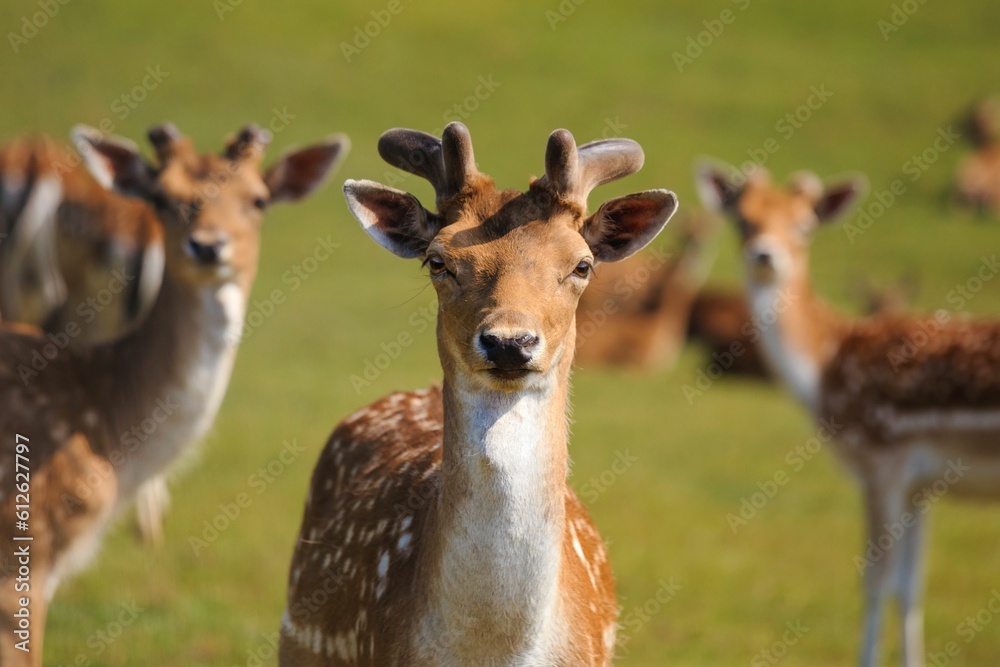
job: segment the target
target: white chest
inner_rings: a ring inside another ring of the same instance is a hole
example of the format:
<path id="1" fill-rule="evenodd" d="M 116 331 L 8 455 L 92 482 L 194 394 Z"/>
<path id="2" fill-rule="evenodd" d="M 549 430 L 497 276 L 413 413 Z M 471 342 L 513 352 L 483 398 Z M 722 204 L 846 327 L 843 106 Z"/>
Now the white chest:
<path id="1" fill-rule="evenodd" d="M 183 343 L 193 347 L 183 357 L 182 367 L 170 374 L 171 380 L 159 388 L 153 388 L 146 413 L 120 437 L 125 462 L 120 473 L 120 502 L 128 502 L 137 488 L 148 479 L 161 473 L 198 442 L 209 430 L 218 412 L 231 375 L 245 309 L 245 296 L 239 286 L 230 283 L 219 287 L 207 288 L 200 294 L 203 326 L 189 333 L 193 338 Z"/>
<path id="2" fill-rule="evenodd" d="M 787 333 L 787 326 L 783 326 L 783 321 L 790 316 L 789 311 L 795 304 L 776 287 L 755 285 L 749 290 L 750 304 L 754 318 L 754 329 L 758 335 L 757 342 L 765 358 L 772 370 L 804 405 L 814 412 L 818 406 L 820 370 L 815 361 L 809 357 L 802 346 L 796 344 Z"/>
<path id="3" fill-rule="evenodd" d="M 431 612 L 418 631 L 417 644 L 433 665 L 493 664 L 516 667 L 552 664 L 548 658 L 555 630 L 563 518 L 563 513 L 553 510 L 549 451 L 549 397 L 545 393 L 471 395 L 462 396 L 466 416 L 461 475 L 472 491 L 451 506 L 437 579 L 433 584 Z M 443 635 L 451 640 L 443 645 L 434 638 Z"/>

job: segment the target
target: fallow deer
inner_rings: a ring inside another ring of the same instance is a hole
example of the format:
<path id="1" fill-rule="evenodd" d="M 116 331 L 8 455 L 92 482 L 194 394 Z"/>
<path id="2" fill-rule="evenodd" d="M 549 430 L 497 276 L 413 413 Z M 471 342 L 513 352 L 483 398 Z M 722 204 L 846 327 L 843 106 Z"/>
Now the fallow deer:
<path id="1" fill-rule="evenodd" d="M 605 546 L 582 504 L 567 484 L 567 391 L 575 343 L 575 311 L 596 262 L 618 261 L 636 252 L 660 231 L 676 208 L 676 196 L 665 190 L 651 190 L 609 200 L 587 216 L 587 197 L 592 188 L 638 171 L 643 161 L 642 149 L 631 140 L 613 139 L 577 146 L 568 130 L 552 132 L 546 149 L 545 176 L 533 181 L 526 192 L 496 190 L 493 180 L 477 170 L 468 129 L 458 122 L 446 126 L 441 139 L 413 130 L 389 130 L 379 141 L 379 152 L 388 163 L 429 180 L 435 188 L 437 212 L 427 211 L 414 196 L 370 181 L 347 181 L 344 189 L 351 211 L 374 240 L 401 258 L 422 258 L 439 297 L 438 348 L 445 379 L 441 387 L 390 395 L 347 418 L 333 432 L 314 471 L 290 572 L 287 606 L 281 625 L 280 664 L 300 666 L 606 666 L 613 657 L 617 610 L 613 578 Z"/>
<path id="2" fill-rule="evenodd" d="M 769 379 L 770 374 L 759 352 L 751 316 L 744 292 L 716 287 L 709 287 L 698 292 L 691 306 L 687 335 L 688 340 L 704 347 L 713 360 L 722 359 L 730 360 L 722 370 L 726 373 Z"/>
<path id="3" fill-rule="evenodd" d="M 577 343 L 576 360 L 582 366 L 611 365 L 646 370 L 659 370 L 673 366 L 686 340 L 690 313 L 714 262 L 716 227 L 705 221 L 690 218 L 685 225 L 676 250 L 666 257 L 643 251 L 620 263 L 600 268 L 581 298 L 577 314 Z"/>
<path id="4" fill-rule="evenodd" d="M 989 211 L 1000 215 L 1000 97 L 994 96 L 974 106 L 965 122 L 966 132 L 976 151 L 960 160 L 956 174 L 956 193 L 960 202 L 981 212 Z"/>
<path id="5" fill-rule="evenodd" d="M 110 342 L 130 332 L 148 313 L 159 290 L 164 261 L 161 229 L 150 206 L 141 200 L 117 194 L 97 183 L 76 155 L 46 137 L 20 137 L 0 148 L 0 316 L 5 322 L 32 325 L 77 347 Z M 136 504 L 139 530 L 144 539 L 158 546 L 162 541 L 162 516 L 169 498 L 164 478 L 156 477 L 144 484 L 137 493 Z"/>
<path id="6" fill-rule="evenodd" d="M 0 537 L 6 545 L 27 545 L 30 550 L 30 590 L 9 575 L 0 593 L 0 663 L 6 666 L 40 665 L 46 609 L 61 579 L 83 566 L 96 549 L 111 518 L 131 501 L 139 486 L 164 470 L 203 436 L 213 422 L 229 380 L 249 292 L 257 270 L 263 212 L 270 204 L 301 199 L 318 186 L 347 148 L 346 140 L 339 136 L 285 156 L 263 174 L 258 170 L 270 135 L 252 125 L 236 135 L 221 155 L 196 153 L 190 141 L 169 125 L 149 132 L 159 160 L 150 166 L 131 142 L 82 127 L 75 132 L 76 144 L 101 183 L 151 204 L 162 234 L 165 262 L 160 289 L 147 317 L 129 334 L 112 342 L 79 348 L 15 329 L 0 329 L 0 500 Z M 30 653 L 19 650 L 11 639 L 22 607 L 30 624 Z M 15 495 L 15 443 L 26 444 L 27 477 L 17 479 L 31 488 Z M 15 504 L 24 504 L 30 494 L 30 517 L 15 525 Z M 81 208 L 81 224 L 97 213 Z M 12 542 L 13 536 L 30 536 L 31 542 Z"/>
<path id="7" fill-rule="evenodd" d="M 787 188 L 772 183 L 767 177 L 733 178 L 734 170 L 706 163 L 695 170 L 699 191 L 706 205 L 736 220 L 740 232 L 750 308 L 759 323 L 762 353 L 776 374 L 806 408 L 832 432 L 835 452 L 860 481 L 866 508 L 868 538 L 864 558 L 855 562 L 864 575 L 865 601 L 861 665 L 875 666 L 885 600 L 895 594 L 902 616 L 902 652 L 907 667 L 923 665 L 922 574 L 929 493 L 998 499 L 1000 488 L 1000 322 L 953 318 L 941 310 L 933 317 L 890 315 L 853 320 L 836 312 L 813 293 L 809 276 L 808 246 L 812 231 L 846 211 L 864 189 L 863 179 L 851 178 L 826 186 L 812 173 L 799 173 Z"/>

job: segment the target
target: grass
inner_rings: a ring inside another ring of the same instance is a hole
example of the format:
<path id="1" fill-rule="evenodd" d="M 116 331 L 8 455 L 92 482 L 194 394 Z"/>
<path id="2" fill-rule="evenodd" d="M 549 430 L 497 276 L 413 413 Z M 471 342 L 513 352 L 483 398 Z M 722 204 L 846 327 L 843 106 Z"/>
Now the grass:
<path id="1" fill-rule="evenodd" d="M 686 208 L 698 206 L 689 170 L 694 157 L 707 154 L 738 163 L 773 137 L 779 148 L 766 162 L 778 177 L 805 166 L 825 175 L 861 169 L 878 192 L 898 177 L 971 100 L 995 88 L 996 34 L 1000 8 L 995 2 L 926 3 L 884 40 L 877 21 L 891 19 L 893 3 L 852 0 L 836 3 L 692 2 L 511 2 L 461 6 L 439 0 L 401 1 L 399 13 L 348 63 L 341 45 L 390 3 L 272 2 L 67 3 L 24 44 L 0 47 L 0 125 L 8 135 L 32 129 L 65 137 L 71 124 L 109 119 L 118 133 L 140 140 L 147 126 L 169 118 L 207 150 L 246 121 L 267 122 L 278 109 L 293 116 L 271 153 L 341 130 L 350 134 L 355 148 L 337 178 L 385 178 L 374 141 L 389 126 L 437 129 L 457 116 L 470 126 L 481 166 L 504 186 L 522 187 L 541 171 L 544 140 L 555 127 L 569 127 L 582 142 L 615 131 L 641 141 L 648 159 L 641 174 L 598 191 L 594 198 L 654 187 L 674 188 Z M 137 544 L 129 520 L 117 523 L 93 566 L 61 588 L 52 608 L 47 635 L 47 665 L 274 665 L 268 642 L 281 616 L 288 563 L 313 462 L 333 425 L 356 408 L 393 389 L 420 387 L 440 377 L 432 330 L 415 331 L 410 316 L 432 304 L 432 294 L 415 263 L 400 262 L 364 238 L 333 185 L 300 207 L 273 210 L 267 223 L 255 300 L 281 288 L 288 300 L 245 341 L 218 423 L 195 459 L 176 476 L 165 545 L 160 551 Z M 725 516 L 787 464 L 786 453 L 812 436 L 814 426 L 781 389 L 749 382 L 720 381 L 690 404 L 681 391 L 707 362 L 690 349 L 673 373 L 650 376 L 591 371 L 574 375 L 573 485 L 601 479 L 622 449 L 638 460 L 588 503 L 611 549 L 629 636 L 618 663 L 624 666 L 773 664 L 763 652 L 795 621 L 808 630 L 779 662 L 784 665 L 844 665 L 854 660 L 860 621 L 860 583 L 852 561 L 862 542 L 858 491 L 826 450 L 805 464 L 747 525 L 731 531 Z M 948 292 L 967 282 L 1000 239 L 998 224 L 947 211 L 942 198 L 964 146 L 946 149 L 869 230 L 852 242 L 840 227 L 821 231 L 814 249 L 814 278 L 820 292 L 845 307 L 859 275 L 885 282 L 911 271 L 920 275 L 919 308 L 949 307 Z M 957 640 L 962 650 L 948 665 L 993 664 L 1000 655 L 1000 633 L 988 628 L 966 643 L 957 626 L 984 606 L 1000 583 L 1000 537 L 994 508 L 944 502 L 934 510 L 927 598 L 928 650 Z M 404 330 L 417 340 L 371 383 L 356 391 L 350 379 Z M 281 277 L 327 236 L 341 248 L 296 289 Z M 680 73 L 673 57 L 726 9 L 736 18 Z M 191 543 L 237 494 L 250 492 L 253 502 L 197 554 Z M 275 460 L 287 440 L 306 447 L 258 496 L 249 476 Z M 775 125 L 807 100 L 814 85 L 833 93 L 790 137 Z M 0 5 L 2 32 L 21 32 L 22 18 L 40 11 L 37 0 Z M 714 281 L 737 283 L 735 244 L 728 231 Z M 990 282 L 965 308 L 980 315 L 1000 311 L 1000 290 Z M 167 75 L 131 107 L 123 99 L 156 65 Z M 666 604 L 651 603 L 665 581 L 681 586 Z M 115 625 L 126 604 L 144 610 L 125 628 Z M 412 178 L 404 185 L 426 198 L 430 188 Z M 481 77 L 494 80 L 495 90 L 475 96 Z M 549 13 L 576 7 L 552 28 Z"/>

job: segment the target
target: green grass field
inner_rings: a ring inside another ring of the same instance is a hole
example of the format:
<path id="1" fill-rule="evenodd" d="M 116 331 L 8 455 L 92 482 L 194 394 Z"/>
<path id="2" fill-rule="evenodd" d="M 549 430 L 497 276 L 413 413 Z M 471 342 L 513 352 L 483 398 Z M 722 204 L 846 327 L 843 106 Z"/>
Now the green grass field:
<path id="1" fill-rule="evenodd" d="M 969 280 L 1000 243 L 1000 221 L 977 219 L 945 208 L 945 191 L 965 145 L 951 145 L 922 170 L 911 164 L 974 98 L 997 89 L 999 5 L 993 1 L 902 3 L 916 10 L 897 30 L 881 34 L 894 12 L 892 0 L 827 3 L 558 1 L 454 4 L 437 0 L 122 3 L 69 1 L 35 31 L 23 27 L 44 5 L 37 1 L 0 4 L 4 43 L 0 48 L 0 126 L 5 137 L 32 129 L 66 137 L 71 124 L 111 122 L 118 134 L 141 140 L 148 125 L 170 119 L 208 151 L 243 123 L 285 117 L 271 155 L 338 130 L 350 135 L 354 149 L 331 185 L 306 204 L 270 213 L 254 299 L 281 289 L 287 298 L 246 340 L 216 426 L 196 457 L 175 476 L 165 547 L 158 550 L 137 543 L 130 520 L 119 521 L 92 567 L 62 587 L 53 603 L 47 631 L 46 665 L 275 665 L 270 645 L 283 609 L 286 573 L 313 462 L 332 427 L 349 412 L 394 389 L 422 387 L 440 377 L 432 326 L 418 333 L 411 319 L 433 304 L 433 292 L 416 263 L 396 259 L 367 239 L 345 209 L 339 186 L 346 177 L 384 179 L 390 171 L 374 150 L 380 132 L 396 125 L 439 131 L 449 120 L 465 120 L 473 135 L 480 167 L 505 187 L 521 187 L 541 172 L 545 139 L 557 126 L 570 128 L 580 142 L 615 133 L 635 138 L 647 152 L 641 174 L 597 191 L 591 199 L 659 186 L 674 189 L 684 208 L 697 208 L 690 164 L 700 154 L 741 162 L 770 144 L 766 165 L 779 177 L 805 166 L 823 175 L 863 170 L 877 192 L 902 177 L 907 189 L 859 238 L 833 227 L 821 231 L 813 249 L 817 290 L 847 308 L 858 277 L 886 283 L 909 271 L 920 276 L 919 308 L 950 307 L 948 293 Z M 803 636 L 780 657 L 780 665 L 842 666 L 855 660 L 861 612 L 860 580 L 852 560 L 862 544 L 858 490 L 826 450 L 792 471 L 784 457 L 815 433 L 809 419 L 778 386 L 723 380 L 689 403 L 681 391 L 708 362 L 689 349 L 674 372 L 654 376 L 580 370 L 574 377 L 573 483 L 583 494 L 611 549 L 625 624 L 618 665 L 777 665 L 769 650 L 792 623 Z M 1000 584 L 1000 509 L 944 502 L 934 509 L 927 595 L 927 650 L 957 641 L 962 650 L 948 665 L 987 665 L 1000 663 L 1000 619 L 966 642 L 957 625 L 984 607 Z M 781 469 L 790 479 L 746 526 L 731 531 L 725 517 Z M 417 340 L 369 384 L 357 389 L 350 380 L 404 330 Z M 298 286 L 286 278 L 327 237 L 340 247 Z M 713 281 L 736 285 L 738 276 L 734 235 L 727 229 Z M 1000 312 L 1000 282 L 989 282 L 964 308 L 980 315 Z M 217 536 L 204 529 L 242 492 L 253 502 Z M 345 49 L 374 13 L 390 19 L 364 48 Z M 803 123 L 782 121 L 808 101 L 813 87 L 831 94 Z M 292 463 L 275 464 L 286 440 L 306 448 Z M 623 453 L 636 461 L 618 476 L 609 471 Z M 431 189 L 414 177 L 403 185 L 426 198 Z M 271 464 L 263 492 L 249 477 Z M 899 654 L 891 637 L 887 660 Z M 671 245 L 670 227 L 657 243 Z"/>

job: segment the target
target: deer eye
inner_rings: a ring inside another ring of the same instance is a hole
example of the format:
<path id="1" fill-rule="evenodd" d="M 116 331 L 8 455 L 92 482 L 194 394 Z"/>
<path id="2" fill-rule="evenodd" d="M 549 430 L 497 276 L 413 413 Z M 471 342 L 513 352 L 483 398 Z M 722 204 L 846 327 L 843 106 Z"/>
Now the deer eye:
<path id="1" fill-rule="evenodd" d="M 428 255 L 423 264 L 428 267 L 431 276 L 440 276 L 448 273 L 447 267 L 443 259 L 439 256 L 435 254 Z"/>
<path id="2" fill-rule="evenodd" d="M 583 279 L 586 279 L 590 277 L 593 271 L 593 267 L 590 262 L 583 260 L 577 264 L 573 271 L 573 275 Z"/>
<path id="3" fill-rule="evenodd" d="M 259 210 L 262 210 L 266 208 L 268 201 L 263 197 L 256 197 L 253 201 L 253 206 Z"/>

